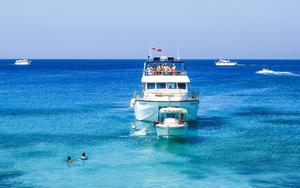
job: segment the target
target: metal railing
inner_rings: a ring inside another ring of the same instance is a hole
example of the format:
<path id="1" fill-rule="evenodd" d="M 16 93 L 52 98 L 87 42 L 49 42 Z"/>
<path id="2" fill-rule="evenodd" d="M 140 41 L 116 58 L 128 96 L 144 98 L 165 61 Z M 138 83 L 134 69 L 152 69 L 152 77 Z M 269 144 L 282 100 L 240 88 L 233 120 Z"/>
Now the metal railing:
<path id="1" fill-rule="evenodd" d="M 150 71 L 144 70 L 144 75 L 147 76 L 176 76 L 187 75 L 187 72 L 186 71 L 182 71 L 172 72 L 173 71 L 167 72 L 162 71 L 160 72 L 154 71 Z"/>
<path id="2" fill-rule="evenodd" d="M 143 91 L 141 95 L 138 95 L 135 91 L 134 96 L 136 99 L 140 99 L 149 98 L 157 100 L 157 99 L 161 99 L 163 97 L 168 97 L 169 99 L 169 100 L 174 97 L 179 98 L 185 98 L 185 100 L 199 100 L 199 92 L 197 91 L 192 91 L 192 92 L 187 94 L 181 93 L 160 92 L 156 92 L 148 93 L 147 91 L 146 95 Z"/>

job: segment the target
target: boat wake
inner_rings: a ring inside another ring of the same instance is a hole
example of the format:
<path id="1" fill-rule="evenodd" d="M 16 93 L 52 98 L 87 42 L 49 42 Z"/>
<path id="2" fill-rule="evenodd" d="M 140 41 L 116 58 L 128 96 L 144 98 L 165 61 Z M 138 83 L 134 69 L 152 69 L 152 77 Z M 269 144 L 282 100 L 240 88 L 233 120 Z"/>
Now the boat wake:
<path id="1" fill-rule="evenodd" d="M 267 69 L 264 69 L 256 72 L 257 74 L 268 75 L 272 75 L 287 76 L 295 76 L 299 77 L 300 75 L 300 74 L 296 74 L 296 73 L 289 72 L 275 71 Z"/>
<path id="2" fill-rule="evenodd" d="M 148 131 L 145 126 L 144 128 L 143 128 L 136 130 L 132 130 L 130 134 L 132 136 L 143 136 L 147 135 Z"/>

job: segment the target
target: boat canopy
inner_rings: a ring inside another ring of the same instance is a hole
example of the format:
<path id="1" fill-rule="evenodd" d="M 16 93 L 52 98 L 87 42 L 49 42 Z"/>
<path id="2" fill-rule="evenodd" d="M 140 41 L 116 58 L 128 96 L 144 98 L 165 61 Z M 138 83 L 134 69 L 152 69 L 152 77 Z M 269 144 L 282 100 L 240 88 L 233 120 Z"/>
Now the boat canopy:
<path id="1" fill-rule="evenodd" d="M 149 63 L 169 63 L 167 62 L 172 63 L 185 63 L 182 61 L 180 61 L 180 58 L 176 58 L 171 56 L 162 56 L 154 57 L 151 59 L 150 60 L 150 55 L 146 62 Z"/>
<path id="2" fill-rule="evenodd" d="M 160 109 L 160 113 L 187 113 L 187 110 L 184 108 L 177 108 L 173 107 L 169 107 L 167 108 L 162 108 Z"/>

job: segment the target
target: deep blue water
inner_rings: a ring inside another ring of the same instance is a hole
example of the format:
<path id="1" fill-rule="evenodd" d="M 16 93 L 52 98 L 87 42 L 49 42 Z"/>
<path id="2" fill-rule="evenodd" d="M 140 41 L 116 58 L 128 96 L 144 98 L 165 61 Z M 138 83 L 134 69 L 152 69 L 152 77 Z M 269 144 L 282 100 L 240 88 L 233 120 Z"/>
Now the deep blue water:
<path id="1" fill-rule="evenodd" d="M 197 121 L 190 125 L 188 138 L 184 139 L 174 139 L 170 140 L 157 138 L 154 127 L 146 123 L 137 123 L 139 128 L 146 127 L 149 132 L 146 136 L 133 136 L 129 130 L 134 121 L 134 113 L 128 106 L 134 90 L 142 90 L 140 84 L 143 60 L 34 60 L 32 66 L 15 66 L 13 60 L 0 60 L 0 187 L 207 187 L 300 187 L 300 61 L 268 60 L 241 60 L 239 67 L 214 67 L 214 60 L 194 60 L 186 61 L 186 66 L 191 80 L 190 89 L 199 91 L 201 96 Z M 293 75 L 264 75 L 256 74 L 264 66 L 276 71 L 286 71 L 294 73 Z M 89 160 L 84 162 L 75 159 L 84 151 L 88 154 Z M 68 166 L 65 161 L 68 154 L 75 160 L 73 166 Z"/>

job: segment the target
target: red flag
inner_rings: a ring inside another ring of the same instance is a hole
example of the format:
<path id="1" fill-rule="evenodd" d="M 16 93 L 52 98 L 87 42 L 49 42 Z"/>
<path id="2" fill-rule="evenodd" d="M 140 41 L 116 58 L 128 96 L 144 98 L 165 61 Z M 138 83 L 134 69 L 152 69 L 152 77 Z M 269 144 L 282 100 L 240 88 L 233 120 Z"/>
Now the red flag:
<path id="1" fill-rule="evenodd" d="M 151 49 L 158 52 L 162 52 L 162 49 L 160 48 L 153 48 Z"/>

